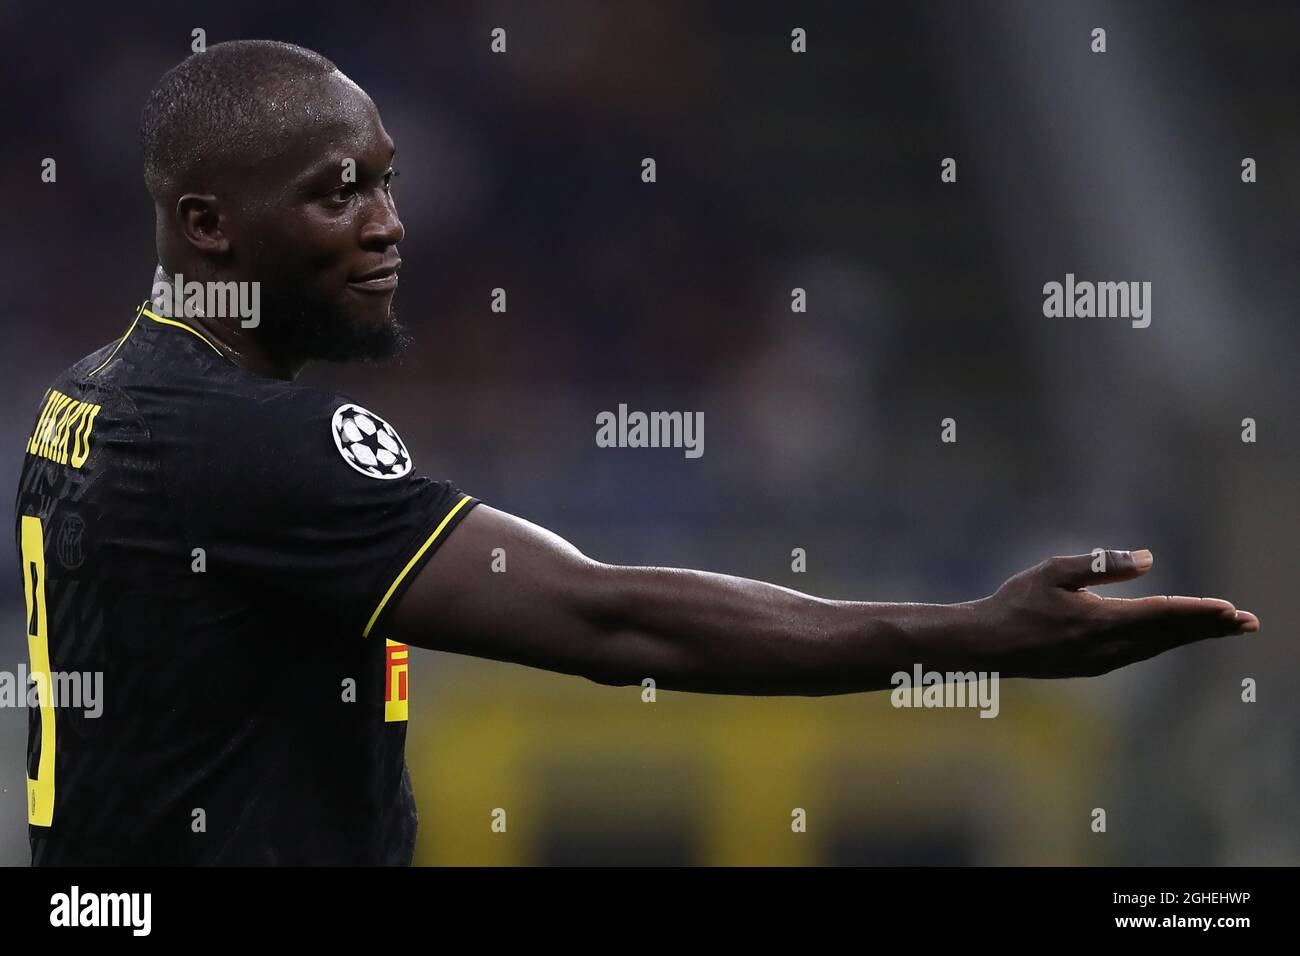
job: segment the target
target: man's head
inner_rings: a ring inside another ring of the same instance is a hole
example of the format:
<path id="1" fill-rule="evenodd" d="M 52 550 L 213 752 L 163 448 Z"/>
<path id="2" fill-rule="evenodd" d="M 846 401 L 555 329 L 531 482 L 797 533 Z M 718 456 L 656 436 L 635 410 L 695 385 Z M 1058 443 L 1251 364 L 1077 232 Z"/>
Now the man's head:
<path id="1" fill-rule="evenodd" d="M 301 47 L 273 41 L 232 41 L 196 53 L 166 73 L 148 99 L 142 121 L 145 182 L 155 202 L 159 259 L 167 272 L 202 281 L 259 281 L 262 322 L 253 334 L 280 361 L 293 364 L 316 358 L 338 360 L 386 357 L 399 349 L 404 337 L 391 309 L 402 229 L 390 192 L 394 147 L 369 96 L 325 58 Z"/>

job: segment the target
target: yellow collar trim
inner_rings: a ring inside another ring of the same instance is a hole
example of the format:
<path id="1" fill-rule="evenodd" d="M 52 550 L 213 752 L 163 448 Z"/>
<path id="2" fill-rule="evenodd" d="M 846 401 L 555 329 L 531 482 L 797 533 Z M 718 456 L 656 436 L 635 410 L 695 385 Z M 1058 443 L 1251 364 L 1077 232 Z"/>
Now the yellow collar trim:
<path id="1" fill-rule="evenodd" d="M 105 368 L 117 354 L 135 329 L 143 310 L 144 302 L 138 309 L 130 326 L 126 332 L 103 363 L 89 373 L 87 377 L 93 377 Z"/>
<path id="2" fill-rule="evenodd" d="M 187 331 L 201 340 L 220 356 L 226 358 L 225 354 L 210 340 L 199 331 L 184 323 L 171 318 L 160 316 L 147 309 L 143 309 L 142 314 L 159 323 L 176 327 Z"/>

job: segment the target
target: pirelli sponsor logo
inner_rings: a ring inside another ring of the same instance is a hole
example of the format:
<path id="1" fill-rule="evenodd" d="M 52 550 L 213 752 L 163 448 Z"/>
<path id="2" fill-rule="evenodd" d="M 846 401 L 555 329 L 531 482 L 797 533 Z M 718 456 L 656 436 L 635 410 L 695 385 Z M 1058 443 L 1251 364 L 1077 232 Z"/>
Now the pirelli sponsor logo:
<path id="1" fill-rule="evenodd" d="M 404 721 L 408 720 L 408 681 L 409 649 L 408 645 L 390 640 L 386 640 L 385 693 L 385 722 Z"/>
<path id="2" fill-rule="evenodd" d="M 89 458 L 91 437 L 96 417 L 101 411 L 101 405 L 76 400 L 52 388 L 27 446 L 28 453 L 80 469 Z"/>

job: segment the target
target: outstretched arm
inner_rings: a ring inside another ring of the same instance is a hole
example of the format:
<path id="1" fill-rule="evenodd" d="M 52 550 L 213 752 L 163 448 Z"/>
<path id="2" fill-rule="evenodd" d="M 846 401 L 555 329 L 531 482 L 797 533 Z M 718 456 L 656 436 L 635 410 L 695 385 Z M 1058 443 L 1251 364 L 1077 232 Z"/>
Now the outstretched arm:
<path id="1" fill-rule="evenodd" d="M 1104 571 L 1094 572 L 1094 555 L 1052 558 L 1011 578 L 989 598 L 953 605 L 832 601 L 755 580 L 693 570 L 608 565 L 589 559 L 560 536 L 480 503 L 433 555 L 389 619 L 386 636 L 417 646 L 518 663 L 611 684 L 637 684 L 649 676 L 662 688 L 716 693 L 822 695 L 888 688 L 893 673 L 921 664 L 928 669 L 997 671 L 1004 677 L 1064 677 L 1097 675 L 1193 641 L 1258 631 L 1258 619 L 1221 599 L 1182 597 L 1105 599 L 1083 588 L 1140 577 L 1152 566 L 1149 552 L 1106 551 Z M 492 553 L 503 548 L 507 570 L 492 571 Z"/>

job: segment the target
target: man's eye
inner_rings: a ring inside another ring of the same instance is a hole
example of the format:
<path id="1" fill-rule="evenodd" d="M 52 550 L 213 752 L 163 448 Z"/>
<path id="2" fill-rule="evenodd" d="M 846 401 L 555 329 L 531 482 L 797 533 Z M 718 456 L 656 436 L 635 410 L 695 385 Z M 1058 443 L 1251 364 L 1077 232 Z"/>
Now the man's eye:
<path id="1" fill-rule="evenodd" d="M 344 185 L 335 189 L 329 193 L 327 198 L 332 202 L 339 204 L 343 204 L 350 200 L 355 190 L 355 186 L 351 185 Z"/>
<path id="2" fill-rule="evenodd" d="M 391 192 L 393 180 L 395 176 L 400 175 L 399 171 L 395 169 L 391 169 L 384 175 L 384 187 L 386 192 Z"/>

